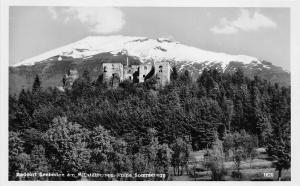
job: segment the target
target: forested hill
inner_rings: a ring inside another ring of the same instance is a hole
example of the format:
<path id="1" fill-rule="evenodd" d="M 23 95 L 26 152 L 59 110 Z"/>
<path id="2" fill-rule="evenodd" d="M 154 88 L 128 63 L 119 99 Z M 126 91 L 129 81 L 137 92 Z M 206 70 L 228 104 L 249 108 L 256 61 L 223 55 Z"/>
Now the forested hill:
<path id="1" fill-rule="evenodd" d="M 205 70 L 196 82 L 192 82 L 188 71 L 179 74 L 174 67 L 171 77 L 171 84 L 161 89 L 156 89 L 155 80 L 150 78 L 146 83 L 134 84 L 126 80 L 116 89 L 109 89 L 102 82 L 101 76 L 95 81 L 91 81 L 89 73 L 85 72 L 80 78 L 75 81 L 71 90 L 62 93 L 56 88 L 43 88 L 43 84 L 37 75 L 31 90 L 22 90 L 17 97 L 10 94 L 9 101 L 10 159 L 10 170 L 16 170 L 20 164 L 13 164 L 20 157 L 32 162 L 26 165 L 28 170 L 35 170 L 36 166 L 48 170 L 62 172 L 71 171 L 75 172 L 88 170 L 104 172 L 136 171 L 141 170 L 150 172 L 155 167 L 163 171 L 169 166 L 177 166 L 175 159 L 169 161 L 168 156 L 162 156 L 167 159 L 158 162 L 150 157 L 149 153 L 160 152 L 167 153 L 166 149 L 176 150 L 180 142 L 179 148 L 185 143 L 194 150 L 208 148 L 216 139 L 223 141 L 226 136 L 236 132 L 248 133 L 259 147 L 268 147 L 272 144 L 284 143 L 286 152 L 290 154 L 290 87 L 282 87 L 257 77 L 250 79 L 240 70 L 232 74 L 226 73 L 221 73 L 216 70 Z M 14 144 L 18 144 L 18 149 L 14 151 Z M 68 136 L 72 141 L 67 142 Z M 70 159 L 76 163 L 70 163 Z M 62 138 L 65 134 L 67 138 Z M 10 178 L 14 179 L 12 174 Z"/>

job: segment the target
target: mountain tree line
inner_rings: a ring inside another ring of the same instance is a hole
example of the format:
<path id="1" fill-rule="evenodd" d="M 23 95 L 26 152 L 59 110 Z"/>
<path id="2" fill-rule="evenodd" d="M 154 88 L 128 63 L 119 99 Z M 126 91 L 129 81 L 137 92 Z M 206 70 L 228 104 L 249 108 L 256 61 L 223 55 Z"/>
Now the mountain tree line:
<path id="1" fill-rule="evenodd" d="M 257 139 L 257 146 L 266 147 L 269 153 L 276 161 L 276 168 L 280 171 L 290 167 L 290 87 L 282 87 L 256 77 L 252 79 L 244 76 L 243 72 L 239 68 L 234 74 L 222 73 L 214 69 L 205 69 L 196 81 L 192 81 L 189 72 L 179 73 L 174 67 L 171 76 L 171 83 L 163 88 L 157 88 L 155 79 L 150 78 L 144 83 L 133 83 L 129 81 L 123 81 L 117 89 L 111 89 L 102 81 L 103 76 L 99 75 L 98 80 L 92 81 L 87 70 L 74 82 L 71 89 L 61 91 L 54 87 L 43 88 L 40 78 L 36 76 L 31 90 L 23 90 L 17 95 L 9 95 L 9 158 L 10 180 L 16 180 L 15 172 L 32 171 L 68 173 L 88 172 L 111 173 L 162 173 L 169 174 L 169 168 L 173 166 L 173 174 L 180 175 L 187 164 L 190 151 L 210 148 L 217 134 L 219 140 L 226 142 L 231 136 L 246 135 L 253 139 Z"/>

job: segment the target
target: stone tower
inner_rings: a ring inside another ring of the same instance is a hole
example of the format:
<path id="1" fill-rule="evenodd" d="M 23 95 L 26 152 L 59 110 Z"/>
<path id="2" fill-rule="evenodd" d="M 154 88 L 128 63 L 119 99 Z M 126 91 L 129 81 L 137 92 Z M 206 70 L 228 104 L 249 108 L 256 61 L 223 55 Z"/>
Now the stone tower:
<path id="1" fill-rule="evenodd" d="M 169 63 L 170 62 L 155 62 L 154 67 L 155 65 L 155 75 L 157 79 L 157 82 L 159 87 L 163 87 L 168 84 L 170 83 L 171 67 Z"/>
<path id="2" fill-rule="evenodd" d="M 120 63 L 103 63 L 102 67 L 103 73 L 103 82 L 107 83 L 108 85 L 113 87 L 117 87 L 120 82 L 123 81 L 123 65 Z"/>
<path id="3" fill-rule="evenodd" d="M 145 78 L 147 74 L 151 71 L 152 67 L 152 65 L 150 64 L 142 64 L 140 65 L 139 74 L 139 82 L 141 83 L 145 81 Z"/>

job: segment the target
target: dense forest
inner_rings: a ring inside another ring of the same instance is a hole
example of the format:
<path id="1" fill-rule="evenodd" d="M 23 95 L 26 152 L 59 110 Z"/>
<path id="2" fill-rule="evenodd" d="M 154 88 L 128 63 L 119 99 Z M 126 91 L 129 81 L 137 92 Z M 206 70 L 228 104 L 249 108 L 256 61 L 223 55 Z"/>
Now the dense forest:
<path id="1" fill-rule="evenodd" d="M 252 79 L 244 76 L 243 71 L 239 69 L 234 74 L 223 73 L 213 69 L 209 70 L 204 70 L 196 81 L 192 81 L 189 72 L 179 73 L 173 68 L 171 76 L 171 83 L 163 88 L 157 88 L 155 79 L 150 79 L 143 83 L 121 82 L 119 87 L 115 89 L 109 88 L 103 81 L 103 76 L 99 75 L 98 80 L 92 81 L 87 70 L 74 82 L 71 89 L 61 91 L 55 87 L 45 88 L 39 77 L 36 77 L 31 90 L 23 90 L 17 95 L 9 95 L 9 180 L 19 180 L 15 173 L 30 172 L 47 172 L 64 174 L 62 177 L 47 177 L 48 180 L 59 180 L 80 179 L 79 172 L 108 174 L 129 173 L 150 173 L 165 174 L 165 177 L 156 179 L 169 180 L 169 174 L 180 175 L 188 163 L 190 152 L 213 148 L 214 144 L 222 143 L 225 154 L 232 148 L 234 153 L 234 160 L 238 163 L 246 156 L 250 156 L 254 147 L 265 147 L 269 155 L 273 158 L 277 170 L 288 169 L 290 164 L 290 87 L 282 87 L 256 77 Z M 220 180 L 217 174 L 223 171 L 216 171 L 212 180 Z M 112 180 L 108 176 L 94 179 L 99 180 Z M 139 177 L 134 180 L 140 180 L 151 179 Z M 219 166 L 212 166 L 212 171 L 216 170 Z M 117 178 L 127 180 L 132 178 Z M 78 176 L 67 177 L 74 174 Z M 46 179 L 40 176 L 40 180 Z"/>

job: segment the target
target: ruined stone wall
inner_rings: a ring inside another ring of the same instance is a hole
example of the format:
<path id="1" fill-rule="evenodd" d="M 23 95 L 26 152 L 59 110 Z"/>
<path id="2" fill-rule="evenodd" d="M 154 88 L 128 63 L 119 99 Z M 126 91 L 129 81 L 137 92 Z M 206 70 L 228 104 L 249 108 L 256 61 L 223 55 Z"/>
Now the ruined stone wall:
<path id="1" fill-rule="evenodd" d="M 117 83 L 127 79 L 132 80 L 133 80 L 133 74 L 139 70 L 139 74 L 138 78 L 140 83 L 144 82 L 144 79 L 151 70 L 152 68 L 152 64 L 144 64 L 138 65 L 124 66 L 120 63 L 103 63 L 102 69 L 103 71 L 103 81 L 107 83 L 113 87 L 115 87 L 119 84 Z M 170 79 L 171 69 L 170 64 L 167 62 L 156 62 L 154 65 L 155 71 L 154 75 L 157 79 L 158 85 L 158 87 L 162 87 L 170 83 Z"/>
<path id="2" fill-rule="evenodd" d="M 124 69 L 124 75 L 123 79 L 125 80 L 127 79 L 132 81 L 133 80 L 133 76 L 134 72 L 138 71 L 139 66 L 137 65 L 133 65 L 129 66 L 125 66 Z"/>
<path id="3" fill-rule="evenodd" d="M 162 86 L 162 87 L 170 83 L 171 67 L 169 63 L 167 62 L 156 62 L 155 65 L 155 75 L 157 79 L 158 86 Z"/>
<path id="4" fill-rule="evenodd" d="M 112 77 L 117 75 L 120 79 L 120 81 L 123 81 L 123 65 L 120 63 L 103 63 L 103 68 L 102 66 L 103 74 L 103 81 L 108 82 L 109 82 Z"/>
<path id="5" fill-rule="evenodd" d="M 144 80 L 144 79 L 149 72 L 151 71 L 152 65 L 148 64 L 141 64 L 140 66 L 139 77 L 139 81 L 140 83 L 145 81 Z"/>

